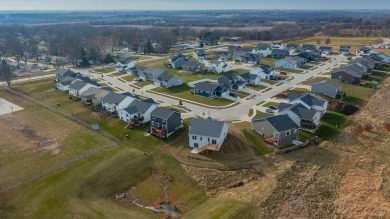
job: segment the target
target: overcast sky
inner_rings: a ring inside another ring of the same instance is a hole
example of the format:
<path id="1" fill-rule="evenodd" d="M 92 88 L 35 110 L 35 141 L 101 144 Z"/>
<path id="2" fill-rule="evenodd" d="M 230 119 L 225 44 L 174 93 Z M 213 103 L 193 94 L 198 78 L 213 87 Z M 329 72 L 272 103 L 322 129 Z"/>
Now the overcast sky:
<path id="1" fill-rule="evenodd" d="M 217 9 L 390 9 L 390 0 L 246 0 L 242 1 L 238 0 L 0 0 L 0 11 L 3 10 L 171 10 L 182 10 Z"/>

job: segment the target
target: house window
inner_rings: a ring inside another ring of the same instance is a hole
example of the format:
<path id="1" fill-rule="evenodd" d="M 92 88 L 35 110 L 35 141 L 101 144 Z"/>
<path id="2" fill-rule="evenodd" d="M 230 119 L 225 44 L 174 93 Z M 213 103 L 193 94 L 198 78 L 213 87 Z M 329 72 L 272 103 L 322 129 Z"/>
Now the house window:
<path id="1" fill-rule="evenodd" d="M 200 141 L 202 141 L 202 137 L 200 137 Z"/>
<path id="2" fill-rule="evenodd" d="M 286 134 L 286 136 L 289 136 L 290 135 L 290 131 L 287 131 Z"/>
<path id="3" fill-rule="evenodd" d="M 195 140 L 197 139 L 197 136 L 192 136 L 192 139 Z"/>
<path id="4" fill-rule="evenodd" d="M 198 143 L 194 143 L 194 148 L 198 148 Z"/>
<path id="5" fill-rule="evenodd" d="M 153 117 L 151 118 L 155 120 L 157 118 L 155 116 L 151 116 Z"/>
<path id="6" fill-rule="evenodd" d="M 212 144 L 217 144 L 217 142 L 214 138 L 212 141 Z"/>

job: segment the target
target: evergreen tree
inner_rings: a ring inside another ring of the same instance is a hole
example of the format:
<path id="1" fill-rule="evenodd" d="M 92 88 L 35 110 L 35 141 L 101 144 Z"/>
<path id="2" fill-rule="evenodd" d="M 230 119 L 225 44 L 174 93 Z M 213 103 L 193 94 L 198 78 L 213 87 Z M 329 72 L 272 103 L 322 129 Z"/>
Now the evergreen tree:
<path id="1" fill-rule="evenodd" d="M 81 49 L 80 54 L 80 59 L 81 61 L 79 65 L 81 67 L 88 67 L 90 65 L 89 61 L 87 57 L 87 51 L 86 53 L 85 49 Z"/>
<path id="2" fill-rule="evenodd" d="M 111 55 L 112 54 L 107 54 L 104 59 L 103 62 L 107 64 L 114 63 L 115 61 Z"/>

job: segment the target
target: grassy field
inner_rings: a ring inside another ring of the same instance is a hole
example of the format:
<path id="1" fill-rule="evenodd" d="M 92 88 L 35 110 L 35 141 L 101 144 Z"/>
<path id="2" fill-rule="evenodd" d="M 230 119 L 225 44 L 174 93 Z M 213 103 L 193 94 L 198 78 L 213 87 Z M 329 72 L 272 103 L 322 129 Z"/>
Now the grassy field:
<path id="1" fill-rule="evenodd" d="M 275 62 L 279 60 L 279 59 L 268 57 L 263 57 L 265 58 L 261 58 L 261 64 L 264 65 L 268 65 L 272 67 L 273 67 L 275 66 Z"/>
<path id="2" fill-rule="evenodd" d="M 108 73 L 115 72 L 115 68 L 113 67 L 105 67 L 97 69 L 96 69 L 93 71 L 100 73 Z"/>
<path id="3" fill-rule="evenodd" d="M 267 154 L 271 152 L 272 152 L 265 144 L 260 138 L 258 134 L 247 129 L 243 130 L 242 131 L 246 139 L 251 141 L 255 152 L 258 154 L 262 155 Z"/>
<path id="4" fill-rule="evenodd" d="M 70 159 L 83 154 L 84 152 L 109 144 L 114 143 L 98 134 L 76 124 L 56 114 L 50 112 L 36 105 L 5 93 L 4 92 L 1 96 L 9 101 L 21 106 L 25 109 L 14 113 L 12 117 L 0 120 L 1 139 L 0 144 L 2 151 L 0 154 L 0 162 L 1 168 L 0 187 L 31 176 L 47 169 L 53 165 Z M 54 149 L 50 150 L 43 150 L 39 148 L 41 141 L 57 138 L 59 152 Z"/>
<path id="5" fill-rule="evenodd" d="M 251 94 L 241 91 L 232 91 L 229 93 L 235 93 L 236 94 L 241 98 L 245 98 L 249 96 Z"/>
<path id="6" fill-rule="evenodd" d="M 193 89 L 187 85 L 182 84 L 184 85 L 173 87 L 168 89 L 164 88 L 156 88 L 151 90 L 153 91 L 169 95 L 185 99 L 199 103 L 214 106 L 225 106 L 230 104 L 234 102 L 233 101 L 228 99 L 222 98 L 217 98 L 213 99 L 205 97 L 194 95 L 190 93 L 190 89 L 191 91 Z"/>
<path id="7" fill-rule="evenodd" d="M 356 85 L 347 84 L 343 83 L 343 91 L 346 92 L 346 96 L 343 100 L 343 101 L 353 105 L 362 106 L 364 105 L 375 92 L 375 90 L 374 89 L 362 86 Z"/>
<path id="8" fill-rule="evenodd" d="M 274 85 L 278 83 L 278 81 L 271 80 L 265 79 L 261 79 L 261 82 L 267 83 L 271 85 Z"/>
<path id="9" fill-rule="evenodd" d="M 303 73 L 303 71 L 295 69 L 283 68 L 277 67 L 273 68 L 276 70 L 283 71 L 291 73 Z"/>
<path id="10" fill-rule="evenodd" d="M 313 77 L 315 78 L 311 78 L 307 80 L 302 82 L 302 85 L 310 85 L 314 83 L 320 82 L 326 80 L 324 77 Z"/>
<path id="11" fill-rule="evenodd" d="M 114 76 L 114 77 L 126 75 L 126 73 L 120 72 L 116 72 L 118 73 L 110 74 L 110 76 Z"/>
<path id="12" fill-rule="evenodd" d="M 294 88 L 291 90 L 295 91 L 300 92 L 309 92 L 309 90 L 305 88 Z"/>

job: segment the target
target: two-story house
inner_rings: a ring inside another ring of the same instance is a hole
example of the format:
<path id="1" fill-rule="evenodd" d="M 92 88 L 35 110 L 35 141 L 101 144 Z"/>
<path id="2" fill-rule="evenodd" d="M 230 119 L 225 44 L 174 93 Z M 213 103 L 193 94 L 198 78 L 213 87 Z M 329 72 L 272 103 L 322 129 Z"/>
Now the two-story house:
<path id="1" fill-rule="evenodd" d="M 156 107 L 151 113 L 151 124 L 150 133 L 161 138 L 167 138 L 182 127 L 183 127 L 183 122 L 181 116 L 181 115 L 178 111 L 174 110 L 170 110 L 159 107 Z"/>

